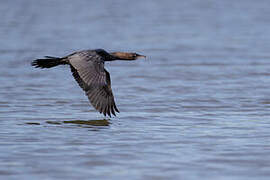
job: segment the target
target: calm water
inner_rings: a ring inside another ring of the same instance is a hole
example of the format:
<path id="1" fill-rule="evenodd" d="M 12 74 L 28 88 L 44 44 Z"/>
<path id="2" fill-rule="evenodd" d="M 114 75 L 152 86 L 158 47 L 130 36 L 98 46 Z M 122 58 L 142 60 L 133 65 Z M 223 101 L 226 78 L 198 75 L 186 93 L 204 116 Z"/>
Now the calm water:
<path id="1" fill-rule="evenodd" d="M 165 1 L 161 0 L 111 1 L 55 1 L 15 0 L 0 2 L 0 163 L 0 179 L 108 179 L 112 180 L 125 179 L 243 179 L 269 179 L 270 175 L 270 17 L 270 2 L 266 0 L 257 1 L 249 0 L 228 0 L 224 1 L 204 0 Z M 103 48 L 109 51 L 134 51 L 147 55 L 148 59 L 131 62 L 117 62 L 107 63 L 106 67 L 111 74 L 112 86 L 118 107 L 121 112 L 116 118 L 105 118 L 90 107 L 87 99 L 73 78 L 68 67 L 63 66 L 50 69 L 35 69 L 30 66 L 30 61 L 44 55 L 63 56 L 77 50 Z"/>

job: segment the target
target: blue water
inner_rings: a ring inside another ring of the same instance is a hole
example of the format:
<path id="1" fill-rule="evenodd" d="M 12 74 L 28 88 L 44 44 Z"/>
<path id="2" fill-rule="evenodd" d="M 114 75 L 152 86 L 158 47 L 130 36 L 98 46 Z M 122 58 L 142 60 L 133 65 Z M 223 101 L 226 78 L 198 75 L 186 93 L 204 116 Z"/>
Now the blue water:
<path id="1" fill-rule="evenodd" d="M 15 0 L 13 1 L 0 1 L 0 151 L 0 179 L 108 179 L 112 180 L 127 179 L 235 179 L 239 180 L 256 179 L 269 179 L 270 175 L 270 84 L 270 3 L 266 0 L 257 1 L 249 0 L 233 1 L 193 0 L 105 1 L 79 1 L 63 0 L 55 1 Z M 32 60 L 46 55 L 64 56 L 77 50 L 103 48 L 108 51 L 124 51 L 135 52 L 146 55 L 148 59 L 129 62 L 122 61 L 107 63 L 105 68 L 111 73 L 112 87 L 117 105 L 121 113 L 115 118 L 104 118 L 90 106 L 87 98 L 74 80 L 68 67 L 62 66 L 50 69 L 35 69 L 29 65 Z"/>

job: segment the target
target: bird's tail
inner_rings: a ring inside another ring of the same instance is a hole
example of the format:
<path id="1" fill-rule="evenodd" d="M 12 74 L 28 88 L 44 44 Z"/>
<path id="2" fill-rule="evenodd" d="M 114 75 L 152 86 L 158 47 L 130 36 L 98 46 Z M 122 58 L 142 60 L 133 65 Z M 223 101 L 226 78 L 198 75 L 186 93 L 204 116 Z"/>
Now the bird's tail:
<path id="1" fill-rule="evenodd" d="M 33 61 L 32 61 L 31 65 L 37 68 L 49 68 L 64 64 L 67 64 L 67 62 L 62 58 L 57 57 L 45 56 L 45 58 L 41 59 L 37 59 Z"/>

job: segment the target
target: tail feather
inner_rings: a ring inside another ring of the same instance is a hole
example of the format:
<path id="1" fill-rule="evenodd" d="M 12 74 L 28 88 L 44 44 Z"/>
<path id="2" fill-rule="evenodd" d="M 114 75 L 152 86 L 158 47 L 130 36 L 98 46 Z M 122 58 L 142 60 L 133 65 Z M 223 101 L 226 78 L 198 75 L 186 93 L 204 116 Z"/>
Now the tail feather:
<path id="1" fill-rule="evenodd" d="M 49 56 L 45 56 L 45 58 L 41 59 L 37 59 L 33 61 L 32 61 L 31 65 L 37 68 L 49 68 L 54 67 L 58 65 L 64 64 L 68 64 L 62 59 L 64 58 L 53 57 Z"/>

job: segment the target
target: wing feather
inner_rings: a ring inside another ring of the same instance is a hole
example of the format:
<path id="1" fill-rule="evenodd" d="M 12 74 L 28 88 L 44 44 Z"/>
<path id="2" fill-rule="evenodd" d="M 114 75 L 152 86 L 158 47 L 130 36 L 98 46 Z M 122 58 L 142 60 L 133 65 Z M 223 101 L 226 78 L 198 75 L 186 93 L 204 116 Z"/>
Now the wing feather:
<path id="1" fill-rule="evenodd" d="M 113 92 L 112 94 L 110 75 L 108 71 L 104 67 L 104 63 L 103 59 L 99 56 L 95 55 L 91 56 L 86 52 L 79 52 L 73 54 L 68 57 L 72 74 L 79 85 L 85 92 L 90 102 L 96 110 L 105 115 L 105 116 L 109 114 L 110 118 L 112 113 L 115 117 L 115 111 L 119 112 L 116 106 L 114 99 Z"/>

